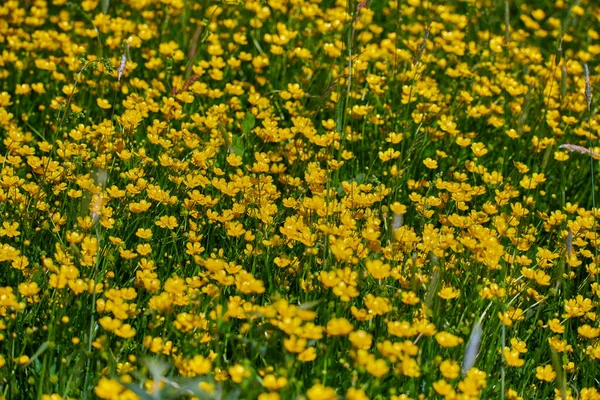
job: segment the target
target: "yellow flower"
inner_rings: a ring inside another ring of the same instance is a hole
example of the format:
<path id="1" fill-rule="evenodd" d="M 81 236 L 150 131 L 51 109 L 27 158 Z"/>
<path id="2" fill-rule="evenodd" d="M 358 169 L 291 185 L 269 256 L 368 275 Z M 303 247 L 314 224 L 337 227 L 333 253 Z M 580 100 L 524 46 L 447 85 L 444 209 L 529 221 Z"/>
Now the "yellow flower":
<path id="1" fill-rule="evenodd" d="M 471 149 L 475 156 L 477 157 L 481 157 L 488 153 L 488 150 L 486 149 L 484 144 L 480 142 L 476 142 L 478 143 L 474 143 L 471 145 Z"/>
<path id="2" fill-rule="evenodd" d="M 104 316 L 98 320 L 98 323 L 106 330 L 110 332 L 114 331 L 122 326 L 122 321 L 118 319 L 114 319 L 109 316 Z"/>
<path id="3" fill-rule="evenodd" d="M 520 353 L 525 353 L 528 351 L 525 342 L 520 340 L 517 338 L 512 338 L 511 341 L 511 346 Z"/>
<path id="4" fill-rule="evenodd" d="M 121 257 L 128 260 L 136 258 L 138 256 L 137 253 L 133 252 L 132 251 L 127 249 L 119 248 L 118 250 Z"/>
<path id="5" fill-rule="evenodd" d="M 404 321 L 388 321 L 387 324 L 388 332 L 392 335 L 400 337 L 411 337 L 417 335 L 417 329 L 411 326 L 410 322 Z"/>
<path id="6" fill-rule="evenodd" d="M 524 360 L 520 359 L 520 352 L 516 350 L 505 347 L 504 350 L 504 358 L 506 362 L 509 366 L 520 367 L 524 364 Z"/>
<path id="7" fill-rule="evenodd" d="M 442 379 L 437 381 L 433 383 L 433 387 L 436 392 L 437 393 L 443 396 L 446 396 L 446 398 L 452 398 L 455 394 L 455 392 L 451 384 Z"/>
<path id="8" fill-rule="evenodd" d="M 466 137 L 460 136 L 458 136 L 455 141 L 459 146 L 464 148 L 470 145 L 471 143 L 471 139 Z"/>
<path id="9" fill-rule="evenodd" d="M 364 298 L 365 305 L 369 310 L 372 314 L 379 315 L 383 315 L 391 311 L 392 309 L 390 302 L 387 298 L 374 296 L 371 294 L 367 294 Z"/>
<path id="10" fill-rule="evenodd" d="M 275 392 L 270 392 L 266 393 L 262 393 L 258 396 L 258 400 L 280 400 L 280 396 L 279 393 Z"/>
<path id="11" fill-rule="evenodd" d="M 404 205 L 398 202 L 394 202 L 394 203 L 390 205 L 390 210 L 395 214 L 397 214 L 402 215 L 407 213 L 407 207 Z"/>
<path id="12" fill-rule="evenodd" d="M 233 167 L 237 167 L 243 164 L 242 159 L 242 157 L 234 154 L 235 153 L 232 153 L 227 156 L 226 160 L 229 165 Z"/>
<path id="13" fill-rule="evenodd" d="M 554 371 L 551 365 L 547 365 L 545 366 L 540 366 L 536 367 L 536 378 L 544 381 L 549 382 L 553 381 L 556 377 L 556 373 Z"/>
<path id="14" fill-rule="evenodd" d="M 565 329 L 563 325 L 561 323 L 557 318 L 555 318 L 549 321 L 548 322 L 548 327 L 555 333 L 561 334 L 564 333 Z"/>
<path id="15" fill-rule="evenodd" d="M 334 389 L 330 387 L 327 387 L 319 383 L 313 386 L 306 392 L 306 396 L 307 396 L 309 400 L 337 400 L 338 397 Z"/>
<path id="16" fill-rule="evenodd" d="M 509 310 L 504 313 L 499 312 L 498 315 L 499 319 L 507 326 L 512 326 L 514 320 L 515 321 L 520 321 L 524 319 L 523 310 L 519 308 L 515 309 L 513 307 L 509 307 Z"/>
<path id="17" fill-rule="evenodd" d="M 372 375 L 378 378 L 383 376 L 388 373 L 390 369 L 385 360 L 383 359 L 371 359 L 366 365 L 366 370 Z"/>
<path id="18" fill-rule="evenodd" d="M 368 350 L 371 348 L 373 337 L 372 335 L 363 330 L 359 330 L 354 332 L 350 333 L 349 338 L 350 341 L 355 348 L 360 349 Z"/>
<path id="19" fill-rule="evenodd" d="M 401 154 L 400 153 L 399 151 L 395 151 L 393 148 L 388 148 L 385 152 L 379 151 L 378 155 L 381 160 L 381 161 L 385 162 L 399 158 Z"/>
<path id="20" fill-rule="evenodd" d="M 460 373 L 460 366 L 457 362 L 450 360 L 444 360 L 440 365 L 439 367 L 440 371 L 445 378 L 448 379 L 454 379 L 458 377 Z"/>
<path id="21" fill-rule="evenodd" d="M 413 305 L 417 304 L 421 301 L 418 297 L 413 291 L 408 291 L 410 292 L 402 292 L 401 297 L 402 297 L 402 301 L 404 304 Z"/>
<path id="22" fill-rule="evenodd" d="M 130 203 L 129 206 L 130 211 L 134 213 L 142 213 L 148 210 L 152 204 L 150 203 L 145 200 L 142 200 L 138 203 Z"/>
<path id="23" fill-rule="evenodd" d="M 112 241 L 110 242 L 116 246 L 120 246 L 124 244 L 125 243 L 121 238 L 112 236 L 109 236 L 109 240 Z"/>
<path id="24" fill-rule="evenodd" d="M 557 161 L 566 161 L 570 158 L 567 152 L 561 151 L 558 151 L 554 152 L 554 159 Z"/>
<path id="25" fill-rule="evenodd" d="M 578 334 L 586 338 L 591 339 L 597 338 L 600 334 L 600 329 L 591 327 L 590 325 L 586 324 L 583 325 L 579 327 L 578 328 Z"/>
<path id="26" fill-rule="evenodd" d="M 300 353 L 298 355 L 298 359 L 303 362 L 308 362 L 312 361 L 317 358 L 316 357 L 316 352 L 314 347 L 308 347 Z"/>
<path id="27" fill-rule="evenodd" d="M 134 336 L 136 332 L 135 329 L 132 328 L 130 324 L 124 324 L 119 328 L 114 331 L 115 334 L 120 337 L 125 338 L 130 338 Z"/>
<path id="28" fill-rule="evenodd" d="M 237 383 L 241 383 L 244 378 L 247 377 L 251 375 L 250 371 L 246 370 L 241 364 L 236 364 L 228 368 L 228 372 L 230 377 L 233 382 Z"/>
<path id="29" fill-rule="evenodd" d="M 423 162 L 423 163 L 427 168 L 432 169 L 437 169 L 438 167 L 438 162 L 428 157 Z"/>
<path id="30" fill-rule="evenodd" d="M 193 359 L 187 360 L 184 364 L 188 372 L 188 376 L 204 375 L 208 373 L 212 370 L 212 362 L 208 359 L 200 355 L 196 355 Z"/>
<path id="31" fill-rule="evenodd" d="M 97 98 L 97 100 L 96 101 L 98 106 L 103 109 L 110 109 L 112 106 L 108 100 L 101 98 Z"/>
<path id="32" fill-rule="evenodd" d="M 572 346 L 568 344 L 566 340 L 561 339 L 556 336 L 552 336 L 554 337 L 548 338 L 548 341 L 551 347 L 557 352 L 561 353 L 567 351 L 572 351 Z"/>
<path id="33" fill-rule="evenodd" d="M 225 224 L 227 235 L 231 236 L 232 237 L 239 237 L 243 235 L 246 231 L 244 228 L 243 224 L 237 221 L 230 221 Z"/>
<path id="34" fill-rule="evenodd" d="M 288 379 L 284 377 L 276 377 L 276 376 L 272 374 L 267 374 L 263 379 L 263 386 L 269 390 L 274 391 L 280 390 L 281 388 L 285 387 L 288 383 Z"/>
<path id="35" fill-rule="evenodd" d="M 373 278 L 378 279 L 384 279 L 390 276 L 390 269 L 391 269 L 389 264 L 384 264 L 381 260 L 367 260 L 366 265 L 367 269 Z"/>
<path id="36" fill-rule="evenodd" d="M 145 256 L 149 255 L 152 251 L 152 248 L 150 244 L 146 243 L 144 244 L 139 244 L 136 246 L 136 250 L 141 256 Z"/>
<path id="37" fill-rule="evenodd" d="M 104 377 L 101 377 L 98 383 L 94 389 L 94 393 L 101 399 L 110 399 L 119 398 L 119 394 L 123 392 L 125 389 L 117 380 Z"/>
<path id="38" fill-rule="evenodd" d="M 400 370 L 402 374 L 408 377 L 419 377 L 421 374 L 419 365 L 415 359 L 411 357 L 404 357 L 400 365 Z"/>
<path id="39" fill-rule="evenodd" d="M 345 318 L 333 318 L 327 323 L 326 330 L 329 336 L 342 336 L 348 334 L 354 330 L 354 326 Z"/>
<path id="40" fill-rule="evenodd" d="M 159 219 L 155 224 L 160 227 L 164 229 L 168 229 L 171 230 L 175 229 L 178 225 L 177 219 L 173 216 L 166 216 L 166 215 L 159 218 Z"/>
<path id="41" fill-rule="evenodd" d="M 368 397 L 363 389 L 359 389 L 355 388 L 351 388 L 350 387 L 346 393 L 345 398 L 348 400 L 369 400 L 369 397 Z"/>
<path id="42" fill-rule="evenodd" d="M 443 287 L 438 293 L 438 296 L 443 299 L 448 300 L 456 298 L 460 295 L 461 291 L 450 286 L 451 287 L 445 286 L 447 287 Z"/>
<path id="43" fill-rule="evenodd" d="M 150 229 L 138 228 L 135 234 L 136 234 L 136 236 L 142 239 L 148 239 L 152 237 L 152 230 Z"/>
<path id="44" fill-rule="evenodd" d="M 464 341 L 463 339 L 452 334 L 444 331 L 443 331 L 436 334 L 435 338 L 439 345 L 443 347 L 455 347 L 459 345 Z"/>
<path id="45" fill-rule="evenodd" d="M 306 339 L 299 338 L 293 335 L 292 336 L 283 340 L 284 346 L 287 351 L 294 353 L 299 353 L 303 351 L 306 347 L 307 343 Z"/>

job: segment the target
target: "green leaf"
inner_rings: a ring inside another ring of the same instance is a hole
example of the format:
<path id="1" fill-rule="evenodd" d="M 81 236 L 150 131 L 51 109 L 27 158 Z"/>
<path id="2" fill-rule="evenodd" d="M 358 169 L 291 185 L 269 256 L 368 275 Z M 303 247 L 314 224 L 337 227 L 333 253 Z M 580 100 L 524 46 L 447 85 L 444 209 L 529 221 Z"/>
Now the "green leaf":
<path id="1" fill-rule="evenodd" d="M 255 119 L 254 115 L 249 112 L 245 115 L 245 116 L 242 122 L 242 130 L 244 135 L 247 135 L 254 128 L 255 124 Z"/>
<path id="2" fill-rule="evenodd" d="M 232 147 L 231 147 L 233 154 L 237 155 L 238 156 L 243 157 L 245 149 L 244 146 L 244 141 L 241 136 L 232 135 Z"/>
<path id="3" fill-rule="evenodd" d="M 28 367 L 29 365 L 35 361 L 38 361 L 38 357 L 43 353 L 44 353 L 49 346 L 49 345 L 48 341 L 44 341 L 35 353 L 23 367 L 24 368 Z"/>
<path id="4" fill-rule="evenodd" d="M 319 300 L 307 302 L 300 304 L 298 308 L 301 310 L 309 310 L 314 307 L 321 303 L 323 300 L 324 299 L 319 299 Z"/>

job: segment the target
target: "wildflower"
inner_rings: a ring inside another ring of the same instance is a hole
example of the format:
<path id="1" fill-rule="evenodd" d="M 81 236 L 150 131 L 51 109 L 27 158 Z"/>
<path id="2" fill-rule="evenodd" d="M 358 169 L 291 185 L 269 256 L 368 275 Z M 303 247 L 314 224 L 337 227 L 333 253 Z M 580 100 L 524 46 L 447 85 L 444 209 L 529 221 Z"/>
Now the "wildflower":
<path id="1" fill-rule="evenodd" d="M 284 339 L 283 343 L 287 351 L 295 353 L 301 353 L 306 347 L 307 341 L 306 339 L 298 338 L 295 336 L 291 336 L 291 337 Z"/>
<path id="2" fill-rule="evenodd" d="M 346 399 L 351 400 L 369 400 L 369 397 L 368 397 L 363 389 L 359 389 L 355 388 L 351 387 L 353 388 L 349 388 L 345 395 Z"/>
<path id="3" fill-rule="evenodd" d="M 385 360 L 381 359 L 376 359 L 378 360 L 370 360 L 366 365 L 366 370 L 372 375 L 378 378 L 380 378 L 389 372 L 390 369 Z"/>
<path id="4" fill-rule="evenodd" d="M 152 236 L 152 230 L 150 229 L 138 228 L 135 234 L 136 234 L 136 236 L 142 239 L 150 239 Z"/>
<path id="5" fill-rule="evenodd" d="M 365 306 L 369 309 L 370 312 L 376 315 L 383 315 L 392 310 L 391 305 L 388 299 L 386 298 L 373 296 L 372 294 L 367 294 L 364 299 Z"/>
<path id="6" fill-rule="evenodd" d="M 553 369 L 551 365 L 546 365 L 544 366 L 540 366 L 536 367 L 536 378 L 544 381 L 549 382 L 553 381 L 556 377 L 556 373 Z"/>
<path id="7" fill-rule="evenodd" d="M 319 383 L 312 386 L 311 388 L 307 390 L 306 395 L 309 400 L 337 400 L 337 395 L 334 389 L 330 387 L 327 387 Z"/>
<path id="8" fill-rule="evenodd" d="M 159 219 L 155 224 L 160 227 L 164 229 L 168 229 L 171 230 L 175 229 L 178 225 L 177 219 L 173 216 L 166 216 L 166 215 L 159 218 Z"/>
<path id="9" fill-rule="evenodd" d="M 359 330 L 350 333 L 349 338 L 350 341 L 355 348 L 360 349 L 368 350 L 371 348 L 373 336 L 365 331 L 363 330 Z"/>
<path id="10" fill-rule="evenodd" d="M 98 383 L 94 389 L 94 393 L 101 399 L 112 399 L 116 396 L 119 396 L 126 389 L 117 380 L 104 377 L 101 377 Z"/>
<path id="11" fill-rule="evenodd" d="M 211 371 L 212 367 L 212 362 L 208 359 L 200 355 L 195 355 L 192 359 L 188 360 L 184 363 L 185 369 L 187 372 L 187 376 L 204 375 Z"/>
<path id="12" fill-rule="evenodd" d="M 242 223 L 235 221 L 231 221 L 224 224 L 226 225 L 226 229 L 227 235 L 231 236 L 232 237 L 239 237 L 243 235 L 246 231 Z"/>
<path id="13" fill-rule="evenodd" d="M 417 331 L 409 322 L 405 321 L 388 321 L 387 324 L 388 332 L 394 336 L 405 337 L 411 337 L 416 335 Z"/>
<path id="14" fill-rule="evenodd" d="M 287 378 L 282 376 L 278 377 L 272 374 L 267 374 L 263 379 L 263 384 L 268 390 L 275 391 L 279 390 L 287 386 L 288 382 Z"/>
<path id="15" fill-rule="evenodd" d="M 512 347 L 517 351 L 520 353 L 526 353 L 527 351 L 526 343 L 516 338 L 512 338 L 510 342 Z"/>
<path id="16" fill-rule="evenodd" d="M 114 333 L 118 336 L 125 339 L 130 338 L 134 336 L 136 332 L 135 329 L 132 328 L 130 324 L 123 324 L 122 326 L 114 330 Z"/>
<path id="17" fill-rule="evenodd" d="M 558 319 L 555 318 L 549 321 L 548 322 L 548 327 L 555 333 L 561 334 L 564 333 L 565 328 L 564 327 Z"/>
<path id="18" fill-rule="evenodd" d="M 567 344 L 566 340 L 559 339 L 561 338 L 554 336 L 549 338 L 548 337 L 548 341 L 553 350 L 559 353 L 567 351 L 572 351 L 572 346 Z"/>
<path id="19" fill-rule="evenodd" d="M 242 165 L 242 157 L 233 153 L 232 153 L 228 155 L 226 161 L 227 159 L 228 164 L 232 166 L 233 167 L 237 167 L 241 165 Z"/>
<path id="20" fill-rule="evenodd" d="M 395 202 L 390 205 L 390 210 L 396 214 L 406 214 L 407 210 L 407 207 L 404 205 L 398 202 Z"/>
<path id="21" fill-rule="evenodd" d="M 141 200 L 140 202 L 136 203 L 130 203 L 129 206 L 130 211 L 134 213 L 142 213 L 146 211 L 153 205 L 145 200 Z"/>
<path id="22" fill-rule="evenodd" d="M 0 237 L 5 236 L 12 238 L 13 237 L 17 237 L 21 234 L 20 233 L 18 229 L 19 228 L 19 224 L 20 223 L 16 222 L 11 223 L 7 221 L 4 221 L 1 228 L 0 229 Z"/>
<path id="23" fill-rule="evenodd" d="M 586 324 L 583 325 L 579 327 L 578 326 L 578 331 L 579 335 L 589 339 L 594 339 L 600 336 L 600 329 L 591 327 L 590 325 Z"/>
<path id="24" fill-rule="evenodd" d="M 413 305 L 417 304 L 421 301 L 420 300 L 416 295 L 414 292 L 411 291 L 407 292 L 402 292 L 401 297 L 402 297 L 402 301 L 404 304 Z"/>
<path id="25" fill-rule="evenodd" d="M 520 352 L 516 350 L 505 347 L 504 350 L 504 358 L 507 365 L 516 367 L 520 367 L 525 364 L 524 363 L 525 361 L 519 358 L 520 356 Z"/>
<path id="26" fill-rule="evenodd" d="M 97 98 L 96 102 L 98 106 L 99 107 L 103 109 L 110 109 L 112 106 L 108 100 L 101 98 Z"/>
<path id="27" fill-rule="evenodd" d="M 475 156 L 477 157 L 481 157 L 488 153 L 488 151 L 485 147 L 484 143 L 480 142 L 475 143 L 471 144 L 471 149 Z"/>
<path id="28" fill-rule="evenodd" d="M 312 361 L 316 359 L 316 352 L 314 347 L 309 347 L 304 350 L 298 354 L 298 359 L 303 362 L 308 362 Z"/>
<path id="29" fill-rule="evenodd" d="M 435 382 L 432 385 L 437 394 L 447 397 L 445 398 L 453 398 L 454 395 L 455 397 L 455 392 L 451 384 L 442 379 Z"/>
<path id="30" fill-rule="evenodd" d="M 455 347 L 462 343 L 463 343 L 463 339 L 444 331 L 440 332 L 435 335 L 436 340 L 440 346 L 445 347 Z"/>
<path id="31" fill-rule="evenodd" d="M 460 293 L 461 293 L 460 290 L 450 286 L 446 286 L 439 290 L 437 294 L 441 298 L 447 300 L 453 299 L 459 297 Z"/>
<path id="32" fill-rule="evenodd" d="M 327 323 L 326 330 L 329 336 L 341 336 L 346 335 L 353 331 L 354 327 L 347 319 L 343 318 L 333 318 Z"/>
<path id="33" fill-rule="evenodd" d="M 523 311 L 519 308 L 515 309 L 512 307 L 510 307 L 509 310 L 504 313 L 498 312 L 498 316 L 504 325 L 508 326 L 512 326 L 514 320 L 515 321 L 520 321 L 524 319 Z"/>
<path id="34" fill-rule="evenodd" d="M 262 393 L 258 396 L 258 400 L 279 400 L 280 398 L 280 397 L 279 393 L 275 392 L 270 392 L 268 393 Z"/>
<path id="35" fill-rule="evenodd" d="M 444 377 L 444 378 L 449 379 L 454 379 L 458 377 L 460 373 L 460 368 L 459 364 L 454 361 L 448 360 L 444 360 L 440 365 L 439 367 L 440 371 Z"/>
<path id="36" fill-rule="evenodd" d="M 423 162 L 423 163 L 427 168 L 432 169 L 437 169 L 438 167 L 438 162 L 430 158 L 426 158 Z"/>
<path id="37" fill-rule="evenodd" d="M 421 376 L 421 371 L 419 366 L 417 362 L 414 358 L 410 357 L 404 357 L 401 362 L 399 368 L 400 366 L 400 371 L 404 376 L 411 377 L 417 377 Z"/>
<path id="38" fill-rule="evenodd" d="M 232 381 L 236 383 L 241 383 L 244 378 L 248 377 L 252 374 L 240 364 L 236 364 L 228 368 L 229 377 L 230 376 Z"/>

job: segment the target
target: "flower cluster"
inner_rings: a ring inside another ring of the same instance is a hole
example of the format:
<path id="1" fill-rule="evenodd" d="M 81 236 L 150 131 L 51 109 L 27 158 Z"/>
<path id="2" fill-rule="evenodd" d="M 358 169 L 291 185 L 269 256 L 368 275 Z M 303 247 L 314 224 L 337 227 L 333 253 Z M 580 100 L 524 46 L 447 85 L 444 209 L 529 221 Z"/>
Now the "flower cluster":
<path id="1" fill-rule="evenodd" d="M 599 83 L 600 6 L 591 0 L 535 5 L 520 1 L 503 4 L 487 0 L 461 2 L 268 0 L 189 2 L 178 0 L 32 0 L 9 0 L 0 5 L 0 213 L 0 397 L 138 399 L 145 395 L 215 397 L 228 393 L 264 400 L 303 396 L 308 399 L 526 398 L 533 390 L 542 398 L 598 399 L 600 266 L 595 176 L 598 166 L 600 119 L 593 95 Z"/>

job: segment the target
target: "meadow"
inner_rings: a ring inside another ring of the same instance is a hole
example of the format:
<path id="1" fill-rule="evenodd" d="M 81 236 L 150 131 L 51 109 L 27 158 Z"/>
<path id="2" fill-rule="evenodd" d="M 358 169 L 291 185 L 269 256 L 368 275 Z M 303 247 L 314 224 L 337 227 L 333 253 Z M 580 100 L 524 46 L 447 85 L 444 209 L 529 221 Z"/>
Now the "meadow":
<path id="1" fill-rule="evenodd" d="M 600 4 L 593 0 L 453 0 L 243 0 L 5 0 L 0 8 L 0 398 L 8 399 L 339 399 L 600 399 L 599 254 L 597 187 L 600 154 L 598 102 L 600 67 Z"/>

